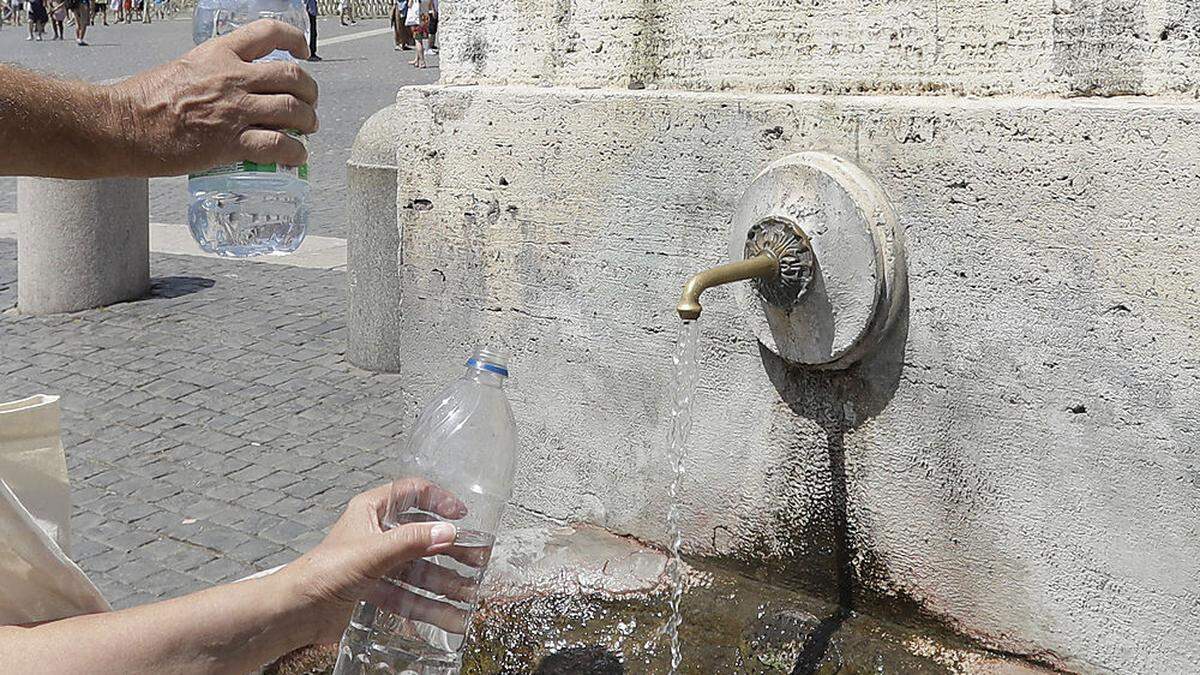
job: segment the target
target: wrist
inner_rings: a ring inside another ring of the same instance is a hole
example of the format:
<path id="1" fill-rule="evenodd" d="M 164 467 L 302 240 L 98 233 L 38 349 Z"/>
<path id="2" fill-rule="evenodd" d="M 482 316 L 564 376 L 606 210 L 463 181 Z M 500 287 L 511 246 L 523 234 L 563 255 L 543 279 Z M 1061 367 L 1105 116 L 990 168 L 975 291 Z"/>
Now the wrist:
<path id="1" fill-rule="evenodd" d="M 303 567 L 303 561 L 294 561 L 272 574 L 255 581 L 262 581 L 272 604 L 272 613 L 277 616 L 281 626 L 286 626 L 288 634 L 294 641 L 288 649 L 296 649 L 313 644 L 320 644 L 330 641 L 325 620 L 327 613 L 307 590 L 309 585 L 303 578 L 302 570 L 297 569 L 297 562 Z"/>
<path id="2" fill-rule="evenodd" d="M 86 85 L 89 89 L 88 94 L 92 99 L 93 109 L 97 111 L 95 120 L 97 127 L 94 131 L 102 142 L 101 146 L 118 150 L 107 154 L 115 165 L 101 167 L 106 175 L 138 175 L 137 168 L 141 166 L 142 159 L 135 146 L 132 133 L 135 105 L 127 83 L 123 81 L 108 84 Z"/>

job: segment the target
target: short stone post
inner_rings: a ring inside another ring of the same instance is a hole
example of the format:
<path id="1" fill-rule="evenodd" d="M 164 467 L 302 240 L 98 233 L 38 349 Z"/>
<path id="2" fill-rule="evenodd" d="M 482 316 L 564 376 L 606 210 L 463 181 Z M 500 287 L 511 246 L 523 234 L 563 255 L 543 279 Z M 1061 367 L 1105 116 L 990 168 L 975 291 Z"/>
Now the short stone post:
<path id="1" fill-rule="evenodd" d="M 24 314 L 46 314 L 84 310 L 142 297 L 150 290 L 148 179 L 106 179 L 85 181 L 21 177 L 18 182 L 18 311 Z"/>
<path id="2" fill-rule="evenodd" d="M 348 235 L 347 268 L 348 302 L 347 328 L 348 338 L 347 360 L 362 368 L 378 372 L 398 372 L 401 364 L 397 348 L 399 343 L 401 287 L 398 265 L 401 244 L 397 216 L 397 135 L 399 110 L 393 105 L 378 112 L 366 121 L 355 140 L 348 166 Z"/>

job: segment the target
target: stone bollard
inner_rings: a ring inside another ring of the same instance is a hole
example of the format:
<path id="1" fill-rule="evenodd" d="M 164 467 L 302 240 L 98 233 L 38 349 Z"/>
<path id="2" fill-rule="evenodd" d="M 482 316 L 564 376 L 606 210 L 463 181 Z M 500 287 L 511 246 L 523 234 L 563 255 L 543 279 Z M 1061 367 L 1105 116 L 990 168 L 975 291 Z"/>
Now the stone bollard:
<path id="1" fill-rule="evenodd" d="M 107 179 L 86 181 L 21 177 L 18 182 L 18 311 L 24 314 L 46 314 L 84 310 L 142 297 L 149 291 L 149 216 L 147 179 Z"/>
<path id="2" fill-rule="evenodd" d="M 395 346 L 399 344 L 401 284 L 399 273 L 400 240 L 397 217 L 397 137 L 400 113 L 395 105 L 378 112 L 366 121 L 355 140 L 348 166 L 348 228 L 347 261 L 348 311 L 347 317 L 348 359 L 357 366 L 377 372 L 399 372 L 401 362 Z"/>

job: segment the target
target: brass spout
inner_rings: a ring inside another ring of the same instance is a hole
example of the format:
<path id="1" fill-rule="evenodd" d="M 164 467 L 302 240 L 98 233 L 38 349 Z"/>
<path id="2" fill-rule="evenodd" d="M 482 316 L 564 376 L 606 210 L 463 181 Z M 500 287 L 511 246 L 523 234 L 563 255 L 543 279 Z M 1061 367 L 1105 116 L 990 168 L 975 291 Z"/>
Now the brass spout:
<path id="1" fill-rule="evenodd" d="M 778 276 L 780 268 L 779 260 L 773 253 L 764 252 L 751 257 L 705 270 L 693 275 L 685 285 L 677 309 L 679 316 L 686 321 L 694 320 L 700 317 L 702 308 L 698 300 L 703 291 L 711 287 L 754 278 L 774 278 Z"/>

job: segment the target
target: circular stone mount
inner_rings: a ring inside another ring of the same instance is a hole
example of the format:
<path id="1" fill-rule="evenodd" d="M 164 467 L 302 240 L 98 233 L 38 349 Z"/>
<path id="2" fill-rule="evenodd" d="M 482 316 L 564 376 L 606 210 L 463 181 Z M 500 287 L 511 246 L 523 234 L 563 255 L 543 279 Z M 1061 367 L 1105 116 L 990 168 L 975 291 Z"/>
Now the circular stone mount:
<path id="1" fill-rule="evenodd" d="M 730 258 L 736 260 L 770 250 L 780 261 L 780 275 L 776 279 L 738 285 L 735 292 L 740 310 L 759 340 L 774 353 L 796 365 L 834 369 L 846 368 L 864 356 L 890 328 L 907 297 L 903 234 L 886 194 L 862 169 L 844 158 L 824 152 L 803 152 L 777 160 L 756 176 L 739 200 L 729 237 Z"/>

